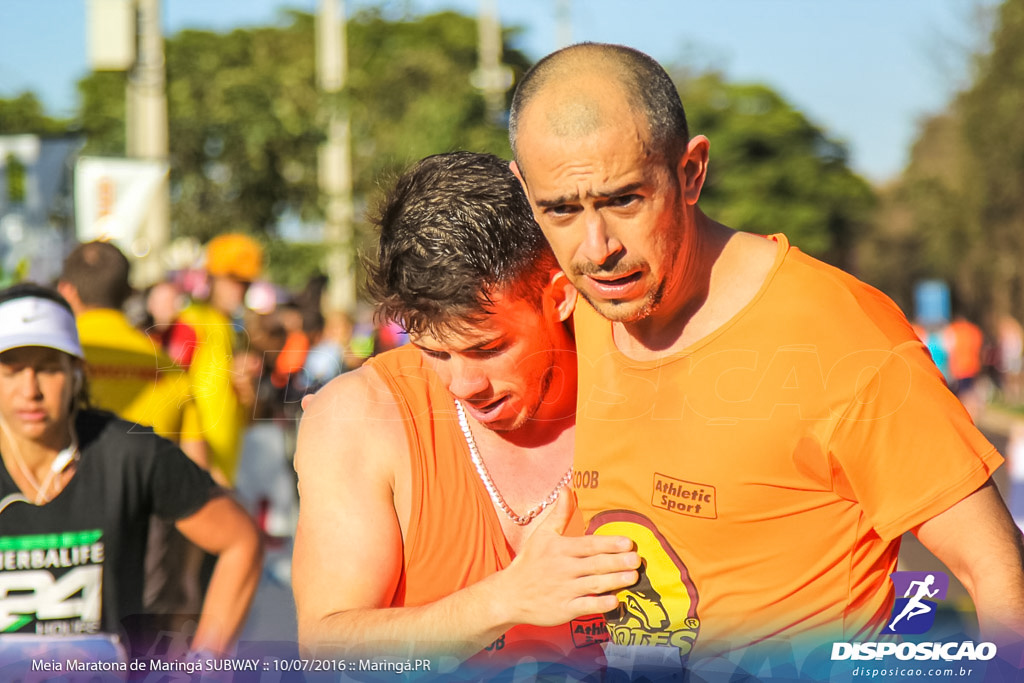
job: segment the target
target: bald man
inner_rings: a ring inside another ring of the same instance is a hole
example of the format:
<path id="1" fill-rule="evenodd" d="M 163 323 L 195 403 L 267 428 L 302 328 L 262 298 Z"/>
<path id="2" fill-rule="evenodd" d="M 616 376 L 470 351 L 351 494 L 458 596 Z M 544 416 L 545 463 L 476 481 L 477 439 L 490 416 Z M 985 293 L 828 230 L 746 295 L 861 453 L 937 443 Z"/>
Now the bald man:
<path id="1" fill-rule="evenodd" d="M 897 306 L 880 292 L 792 247 L 782 233 L 765 237 L 736 231 L 706 216 L 697 205 L 709 163 L 709 140 L 689 133 L 683 108 L 670 76 L 649 56 L 619 45 L 582 44 L 554 53 L 537 64 L 519 83 L 509 124 L 515 171 L 560 264 L 587 303 L 574 313 L 579 363 L 575 466 L 579 503 L 590 533 L 631 536 L 645 562 L 640 583 L 620 593 L 620 609 L 608 619 L 612 640 L 620 645 L 674 648 L 683 661 L 777 639 L 811 648 L 837 641 L 874 639 L 891 619 L 894 597 L 888 576 L 895 570 L 901 535 L 910 530 L 964 583 L 973 599 L 987 638 L 1012 641 L 1024 632 L 1024 557 L 1019 534 L 989 476 L 1004 460 L 974 427 Z"/>

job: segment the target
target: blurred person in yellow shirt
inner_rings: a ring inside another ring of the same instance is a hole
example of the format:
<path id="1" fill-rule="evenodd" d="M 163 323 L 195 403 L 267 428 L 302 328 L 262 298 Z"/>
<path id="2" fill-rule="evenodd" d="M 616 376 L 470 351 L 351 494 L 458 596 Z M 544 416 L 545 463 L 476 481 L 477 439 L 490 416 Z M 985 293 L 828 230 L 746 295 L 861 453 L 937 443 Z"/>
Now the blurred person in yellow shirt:
<path id="1" fill-rule="evenodd" d="M 207 244 L 205 269 L 208 276 L 209 294 L 205 301 L 193 301 L 181 314 L 179 320 L 195 329 L 198 343 L 189 370 L 203 435 L 208 446 L 211 472 L 220 483 L 229 484 L 234 482 L 240 453 L 241 438 L 246 421 L 247 402 L 240 398 L 239 387 L 248 379 L 238 377 L 234 365 L 234 351 L 239 341 L 233 318 L 242 308 L 246 291 L 262 272 L 263 250 L 257 242 L 246 235 L 231 233 L 217 236 Z"/>
<path id="2" fill-rule="evenodd" d="M 129 282 L 130 264 L 124 254 L 110 242 L 96 241 L 79 245 L 65 260 L 57 288 L 72 306 L 86 359 L 91 399 L 95 407 L 112 412 L 127 420 L 152 427 L 156 433 L 177 443 L 187 455 L 203 467 L 208 465 L 206 448 L 191 391 L 189 377 L 153 340 L 133 326 L 122 309 L 131 293 Z"/>

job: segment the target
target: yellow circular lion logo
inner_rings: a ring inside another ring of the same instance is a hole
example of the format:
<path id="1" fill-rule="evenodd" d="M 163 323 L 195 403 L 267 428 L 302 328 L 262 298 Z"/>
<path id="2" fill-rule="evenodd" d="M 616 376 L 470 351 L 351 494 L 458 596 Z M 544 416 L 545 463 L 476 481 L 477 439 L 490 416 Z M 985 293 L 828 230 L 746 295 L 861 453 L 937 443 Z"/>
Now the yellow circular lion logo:
<path id="1" fill-rule="evenodd" d="M 586 533 L 625 536 L 633 539 L 642 562 L 637 583 L 619 592 L 619 608 L 606 614 L 611 640 L 620 645 L 657 645 L 678 647 L 681 657 L 688 655 L 697 639 L 700 623 L 698 615 L 698 594 L 682 561 L 650 519 L 638 513 L 630 511 L 605 511 L 594 517 Z"/>

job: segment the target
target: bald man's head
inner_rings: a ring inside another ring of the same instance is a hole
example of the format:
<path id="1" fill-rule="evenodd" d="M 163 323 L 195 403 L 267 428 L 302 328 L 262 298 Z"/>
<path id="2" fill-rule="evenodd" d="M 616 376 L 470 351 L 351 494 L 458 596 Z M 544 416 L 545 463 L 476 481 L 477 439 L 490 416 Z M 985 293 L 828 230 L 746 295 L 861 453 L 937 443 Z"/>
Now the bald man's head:
<path id="1" fill-rule="evenodd" d="M 643 119 L 648 129 L 650 147 L 672 166 L 681 158 L 689 138 L 684 110 L 674 83 L 661 66 L 646 54 L 625 46 L 595 43 L 581 43 L 553 53 L 540 61 L 526 74 L 516 89 L 511 106 L 509 133 L 513 153 L 522 167 L 520 154 L 517 148 L 523 114 L 533 103 L 543 107 L 543 120 L 551 132 L 561 137 L 583 137 L 610 123 L 627 110 Z"/>

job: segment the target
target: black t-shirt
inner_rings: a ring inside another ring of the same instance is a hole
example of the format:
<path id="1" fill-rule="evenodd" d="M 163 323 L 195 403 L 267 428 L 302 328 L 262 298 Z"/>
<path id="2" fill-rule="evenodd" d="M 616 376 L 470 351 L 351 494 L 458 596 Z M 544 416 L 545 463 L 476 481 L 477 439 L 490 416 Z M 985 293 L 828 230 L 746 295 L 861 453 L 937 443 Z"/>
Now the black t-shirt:
<path id="1" fill-rule="evenodd" d="M 219 491 L 207 472 L 193 463 L 174 444 L 154 434 L 151 430 L 119 419 L 108 413 L 84 410 L 75 419 L 81 458 L 67 486 L 50 502 L 40 506 L 17 500 L 0 510 L 0 633 L 26 632 L 41 635 L 69 635 L 102 632 L 119 634 L 122 618 L 142 612 L 144 561 L 150 515 L 176 521 L 197 511 Z M 0 462 L 0 499 L 20 492 L 6 468 Z"/>

